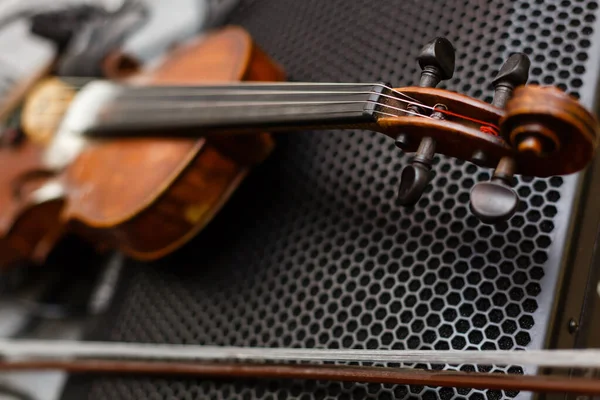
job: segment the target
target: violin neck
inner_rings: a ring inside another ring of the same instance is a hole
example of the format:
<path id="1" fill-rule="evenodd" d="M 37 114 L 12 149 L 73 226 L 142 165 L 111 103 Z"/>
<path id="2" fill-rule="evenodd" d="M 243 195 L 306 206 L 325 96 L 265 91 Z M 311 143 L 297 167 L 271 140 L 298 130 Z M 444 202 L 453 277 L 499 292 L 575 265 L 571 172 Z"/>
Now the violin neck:
<path id="1" fill-rule="evenodd" d="M 373 128 L 380 116 L 387 113 L 381 110 L 382 102 L 393 102 L 393 91 L 383 84 L 363 84 L 246 83 L 235 85 L 123 87 L 117 87 L 99 109 L 93 123 L 86 127 L 85 132 L 88 136 L 104 137 L 168 136 L 173 137 L 202 137 L 216 134 L 308 129 Z"/>

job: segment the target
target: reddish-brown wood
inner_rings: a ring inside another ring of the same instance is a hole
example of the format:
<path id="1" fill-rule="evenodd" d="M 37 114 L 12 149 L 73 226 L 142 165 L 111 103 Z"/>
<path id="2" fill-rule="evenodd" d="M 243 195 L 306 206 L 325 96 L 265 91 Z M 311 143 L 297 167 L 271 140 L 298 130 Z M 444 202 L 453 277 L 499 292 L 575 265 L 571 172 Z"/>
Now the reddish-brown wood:
<path id="1" fill-rule="evenodd" d="M 505 115 L 500 122 L 503 136 L 517 151 L 516 159 L 520 173 L 527 173 L 533 176 L 547 176 L 574 173 L 584 168 L 590 161 L 596 152 L 598 140 L 598 124 L 595 118 L 573 98 L 555 88 L 530 85 L 516 89 L 512 99 L 507 104 Z"/>
<path id="2" fill-rule="evenodd" d="M 21 182 L 30 193 L 49 183 L 59 183 L 64 193 L 64 198 L 39 200 L 39 196 L 14 196 L 14 184 L 31 172 L 43 169 L 43 149 L 30 141 L 15 147 L 0 148 L 0 161 L 6 166 L 0 182 L 0 266 L 22 259 L 43 259 L 63 231 L 70 229 L 97 242 L 102 247 L 115 247 L 138 259 L 157 258 L 179 247 L 210 221 L 248 173 L 249 167 L 265 158 L 273 148 L 273 141 L 268 134 L 256 134 L 237 142 L 231 139 L 217 141 L 168 139 L 120 140 L 95 144 L 86 150 L 60 175 Z M 208 82 L 226 82 L 242 80 L 283 80 L 283 71 L 254 45 L 248 34 L 240 28 L 230 27 L 219 32 L 198 38 L 177 48 L 155 69 L 133 77 L 130 81 L 135 84 L 178 84 L 197 85 Z M 34 119 L 37 104 L 26 104 L 25 126 L 33 141 L 46 142 L 48 119 Z M 53 125 L 57 124 L 65 107 L 60 103 L 61 112 L 48 114 L 54 116 Z M 45 85 L 44 90 L 64 92 L 65 87 Z M 44 103 L 44 96 L 34 96 Z"/>
<path id="3" fill-rule="evenodd" d="M 0 371 L 55 370 L 84 374 L 94 373 L 107 374 L 136 374 L 167 376 L 172 375 L 231 379 L 231 378 L 254 379 L 297 379 L 348 382 L 412 385 L 521 391 L 528 391 L 544 393 L 568 393 L 590 395 L 600 395 L 600 380 L 596 379 L 558 376 L 529 375 L 423 370 L 419 369 L 332 365 L 298 364 L 300 365 L 268 364 L 160 362 L 153 361 L 145 362 L 121 360 L 69 360 L 63 361 L 47 360 L 31 361 L 0 362 Z"/>
<path id="4" fill-rule="evenodd" d="M 402 133 L 407 134 L 411 142 L 405 151 L 412 152 L 417 150 L 421 137 L 433 137 L 436 141 L 436 152 L 469 161 L 475 152 L 482 151 L 486 158 L 477 162 L 482 166 L 495 168 L 501 158 L 508 156 L 516 158 L 518 174 L 543 177 L 570 174 L 581 170 L 590 162 L 597 148 L 599 127 L 595 118 L 574 99 L 557 89 L 529 85 L 517 88 L 504 111 L 481 101 L 441 89 L 413 87 L 395 89 L 428 105 L 443 104 L 454 114 L 458 114 L 499 127 L 502 134 L 497 136 L 480 131 L 481 123 L 447 114 L 444 120 L 427 119 L 414 116 L 380 118 L 375 129 L 392 137 Z M 552 151 L 536 153 L 535 148 L 540 146 L 539 142 L 528 141 L 520 144 L 511 139 L 520 128 L 526 129 L 522 135 L 540 137 L 547 141 L 556 141 L 556 148 Z M 402 102 L 399 107 L 407 107 Z"/>
<path id="5" fill-rule="evenodd" d="M 0 147 L 0 157 L 4 170 L 0 177 L 0 266 L 4 266 L 23 259 L 40 259 L 44 257 L 48 250 L 53 244 L 62 228 L 59 218 L 63 203 L 62 199 L 49 198 L 45 199 L 35 198 L 34 193 L 46 180 L 32 179 L 22 179 L 32 172 L 43 169 L 42 154 L 44 150 L 34 143 L 26 142 L 17 147 Z"/>
<path id="6" fill-rule="evenodd" d="M 221 143 L 214 145 L 205 140 L 155 139 L 138 139 L 134 140 L 119 140 L 98 144 L 86 150 L 69 168 L 64 182 L 68 200 L 62 217 L 66 220 L 76 220 L 89 227 L 89 233 L 102 238 L 128 254 L 140 259 L 158 258 L 180 246 L 208 223 L 230 196 L 247 173 L 249 166 L 245 159 L 236 159 L 231 151 L 223 153 L 220 149 L 228 147 Z M 135 78 L 135 82 L 141 84 L 200 84 L 204 82 L 226 82 L 246 79 L 275 81 L 283 79 L 283 72 L 255 47 L 247 33 L 241 29 L 232 27 L 206 37 L 199 38 L 178 48 L 155 70 Z M 259 135 L 248 139 L 256 143 L 255 153 L 259 159 L 267 156 L 274 144 L 269 136 Z M 104 168 L 108 164 L 115 168 Z"/>
<path id="7" fill-rule="evenodd" d="M 43 258 L 47 249 L 53 244 L 57 237 L 57 232 L 63 228 L 58 222 L 59 211 L 63 202 L 54 200 L 32 203 L 25 191 L 21 191 L 21 198 L 17 199 L 14 195 L 19 178 L 28 172 L 43 169 L 42 156 L 43 149 L 35 144 L 26 142 L 20 146 L 14 147 L 7 144 L 0 146 L 0 161 L 3 167 L 3 172 L 0 177 L 0 267 L 25 259 Z M 36 73 L 17 85 L 0 103 L 0 120 L 5 121 L 14 111 L 39 80 L 47 74 L 51 68 L 51 63 L 39 69 Z M 35 188 L 30 185 L 27 189 L 31 190 Z"/>

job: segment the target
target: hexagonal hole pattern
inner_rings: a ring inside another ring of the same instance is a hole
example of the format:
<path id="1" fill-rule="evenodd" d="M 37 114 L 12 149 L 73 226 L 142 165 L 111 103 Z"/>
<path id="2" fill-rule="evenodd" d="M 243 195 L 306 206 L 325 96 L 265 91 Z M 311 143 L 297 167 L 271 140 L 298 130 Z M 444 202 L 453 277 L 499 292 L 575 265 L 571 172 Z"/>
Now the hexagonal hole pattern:
<path id="1" fill-rule="evenodd" d="M 542 303 L 544 269 L 556 230 L 558 205 L 567 195 L 563 178 L 518 178 L 514 186 L 522 200 L 518 213 L 509 222 L 493 226 L 482 225 L 468 212 L 468 191 L 477 182 L 488 179 L 491 172 L 458 160 L 436 156 L 435 176 L 420 202 L 412 208 L 400 208 L 395 201 L 399 172 L 409 159 L 398 151 L 390 138 L 360 130 L 279 135 L 277 152 L 253 172 L 209 228 L 182 250 L 157 264 L 128 263 L 113 311 L 89 339 L 247 346 L 422 349 L 513 349 L 531 346 L 535 329 L 542 329 L 535 316 Z M 284 66 L 291 81 L 389 82 L 398 87 L 416 84 L 419 74 L 416 58 L 421 44 L 438 35 L 449 37 L 457 49 L 457 68 L 454 77 L 440 86 L 488 101 L 492 98 L 491 81 L 504 60 L 514 51 L 524 51 L 532 60 L 530 83 L 553 84 L 578 97 L 587 63 L 587 53 L 597 12 L 597 1 L 577 0 L 550 2 L 522 0 L 452 1 L 441 7 L 438 0 L 423 0 L 418 3 L 379 0 L 375 6 L 356 0 L 300 1 L 284 0 L 243 0 L 231 22 L 245 26 L 267 53 Z M 210 381 L 199 379 L 118 378 L 100 377 L 87 379 L 88 399 L 168 399 L 172 398 L 243 399 L 405 399 L 410 398 L 491 400 L 516 397 L 516 393 L 462 389 L 286 381 Z M 493 371 L 524 373 L 518 366 Z"/>

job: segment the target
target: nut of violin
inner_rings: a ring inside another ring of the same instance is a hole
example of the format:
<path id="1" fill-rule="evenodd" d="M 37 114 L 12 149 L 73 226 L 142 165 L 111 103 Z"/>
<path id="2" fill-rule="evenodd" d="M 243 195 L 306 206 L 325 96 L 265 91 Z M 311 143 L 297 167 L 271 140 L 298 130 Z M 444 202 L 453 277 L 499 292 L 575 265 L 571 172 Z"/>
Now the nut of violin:
<path id="1" fill-rule="evenodd" d="M 418 57 L 419 64 L 422 69 L 421 81 L 419 86 L 424 87 L 434 87 L 438 84 L 440 80 L 446 80 L 453 77 L 455 66 L 455 50 L 450 41 L 442 37 L 438 37 L 426 44 L 422 49 Z"/>

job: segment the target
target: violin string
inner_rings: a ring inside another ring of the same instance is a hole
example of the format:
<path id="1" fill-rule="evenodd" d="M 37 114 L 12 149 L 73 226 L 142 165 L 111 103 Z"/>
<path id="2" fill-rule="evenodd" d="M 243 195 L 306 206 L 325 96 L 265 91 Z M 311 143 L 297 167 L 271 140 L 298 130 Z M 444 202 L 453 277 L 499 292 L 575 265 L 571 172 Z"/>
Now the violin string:
<path id="1" fill-rule="evenodd" d="M 432 119 L 432 117 L 427 115 L 421 114 L 415 111 L 409 110 L 370 100 L 358 100 L 354 101 L 341 101 L 319 102 L 265 102 L 259 105 L 273 105 L 280 106 L 284 105 L 301 106 L 328 105 L 361 104 L 369 103 L 418 117 Z M 165 118 L 153 118 L 152 121 L 159 121 L 168 120 L 173 118 L 173 111 L 181 109 L 181 107 L 175 107 L 173 108 L 165 108 L 159 109 L 153 108 L 149 109 L 145 109 L 145 111 L 150 111 L 154 113 L 162 111 L 169 112 L 169 116 Z M 226 104 L 219 104 L 218 107 L 247 107 L 249 104 L 245 102 L 239 102 L 241 103 L 236 105 Z M 349 111 L 339 110 L 341 111 L 321 112 L 317 112 L 317 114 L 353 113 L 356 111 Z M 381 112 L 377 110 L 371 110 L 373 112 L 397 118 L 403 115 Z M 282 111 L 275 108 L 267 109 L 275 113 L 270 115 L 278 115 Z M 207 103 L 205 108 L 212 109 L 212 103 Z M 118 112 L 127 112 L 127 109 L 120 107 Z M 131 114 L 123 114 L 131 119 Z M 268 114 L 263 111 L 263 116 L 268 116 Z M 195 109 L 199 108 L 197 104 L 194 108 Z M 142 117 L 141 112 L 138 116 Z M 257 105 L 256 103 L 252 103 L 252 105 Z M 146 116 L 145 112 L 143 115 Z"/>
<path id="2" fill-rule="evenodd" d="M 143 92 L 151 92 L 155 90 L 160 91 L 160 93 L 141 93 L 141 96 L 147 96 L 149 97 L 159 95 L 163 97 L 172 96 L 184 97 L 185 96 L 194 96 L 199 94 L 204 96 L 213 95 L 224 95 L 231 94 L 238 95 L 273 94 L 339 94 L 341 95 L 346 94 L 367 93 L 367 92 L 337 91 L 309 90 L 286 90 L 285 87 L 304 86 L 333 86 L 337 85 L 346 87 L 363 86 L 369 87 L 376 86 L 382 87 L 398 95 L 416 103 L 422 104 L 422 103 L 408 95 L 393 88 L 387 85 L 376 83 L 353 83 L 349 84 L 345 83 L 334 84 L 330 83 L 277 83 L 273 82 L 267 83 L 251 83 L 245 82 L 240 84 L 224 85 L 181 86 L 129 86 L 129 88 Z M 285 88 L 280 90 L 260 89 L 254 89 L 253 86 L 281 86 Z M 385 95 L 382 93 L 369 91 L 368 93 Z M 240 89 L 243 87 L 249 87 L 253 89 Z M 219 89 L 213 92 L 208 91 L 211 89 Z M 140 97 L 140 93 L 136 93 L 136 97 Z M 227 88 L 231 85 L 231 89 Z"/>
<path id="3" fill-rule="evenodd" d="M 391 91 L 395 94 L 419 105 L 426 106 L 423 103 L 387 85 L 379 83 L 330 83 L 276 82 L 244 82 L 239 84 L 223 85 L 213 85 L 209 84 L 200 86 L 163 86 L 159 85 L 147 86 L 123 85 L 124 90 L 130 89 L 142 91 L 149 91 L 156 90 L 161 91 L 160 96 L 178 96 L 195 95 L 192 91 L 200 92 L 204 91 L 203 95 L 212 95 L 205 91 L 210 88 L 220 88 L 219 92 L 214 92 L 214 95 L 232 94 L 243 95 L 254 95 L 258 93 L 267 94 L 355 94 L 364 92 L 306 90 L 302 91 L 277 90 L 254 89 L 246 90 L 239 89 L 239 87 L 267 86 L 284 86 L 288 87 L 301 86 L 313 86 L 317 87 L 332 86 L 353 86 L 366 87 L 379 86 Z M 69 84 L 69 88 L 80 89 L 84 87 L 93 80 L 86 78 L 80 78 L 73 77 L 69 78 L 60 78 L 67 83 L 71 80 L 81 80 L 83 83 Z M 396 99 L 397 97 L 391 96 L 376 92 L 370 92 L 368 93 L 382 95 Z M 222 89 L 228 86 L 238 89 Z M 141 94 L 150 97 L 157 94 Z M 172 93 L 164 91 L 171 89 Z M 141 96 L 138 92 L 137 96 Z"/>
<path id="4" fill-rule="evenodd" d="M 342 101 L 320 102 L 289 102 L 285 103 L 279 102 L 273 102 L 272 104 L 277 106 L 288 105 L 300 106 L 319 105 L 337 105 L 352 103 L 371 103 L 381 107 L 389 108 L 405 114 L 422 118 L 434 119 L 433 117 L 410 110 L 396 107 L 371 100 L 364 101 Z M 433 109 L 451 116 L 467 120 L 479 125 L 479 131 L 485 134 L 496 136 L 500 136 L 500 130 L 498 126 L 491 123 L 464 116 L 444 110 Z M 152 122 L 160 122 L 174 119 L 173 112 L 182 108 L 180 107 L 170 107 L 159 109 L 149 109 L 154 113 L 165 112 L 169 112 L 169 115 L 162 118 L 154 116 Z M 131 114 L 124 114 L 130 121 L 118 121 L 115 117 L 107 125 L 118 123 L 134 123 L 138 121 L 132 121 Z M 402 117 L 404 115 L 398 114 L 387 113 L 375 110 L 371 110 L 371 112 L 396 118 Z M 228 106 L 228 109 L 235 107 L 247 107 L 249 103 L 241 102 L 235 106 L 230 103 L 219 106 Z M 337 111 L 325 112 L 321 111 L 317 113 L 321 115 L 326 114 L 351 113 L 356 111 L 342 111 Z M 282 111 L 275 108 L 270 109 L 277 114 Z M 265 117 L 274 115 L 268 114 L 263 111 L 261 115 Z M 211 109 L 213 104 L 207 103 L 206 108 Z M 143 113 L 143 121 L 147 121 L 146 113 Z M 126 112 L 126 109 L 120 108 L 119 111 Z M 200 106 L 196 105 L 193 110 L 197 110 Z M 269 105 L 272 103 L 265 103 L 264 105 Z M 181 120 L 181 116 L 176 117 Z"/>
<path id="5" fill-rule="evenodd" d="M 406 109 L 389 105 L 373 100 L 341 100 L 319 101 L 278 101 L 274 100 L 268 101 L 255 101 L 251 102 L 243 101 L 231 101 L 227 100 L 223 101 L 204 101 L 188 102 L 190 101 L 180 102 L 176 101 L 170 102 L 153 102 L 150 106 L 147 104 L 132 103 L 128 104 L 116 103 L 115 107 L 120 111 L 126 112 L 140 110 L 149 112 L 154 111 L 169 111 L 173 109 L 193 109 L 231 107 L 268 106 L 278 106 L 301 105 L 312 106 L 317 105 L 358 104 L 371 103 L 377 105 L 391 108 L 403 112 L 416 114 L 420 116 L 429 116 Z"/>
<path id="6" fill-rule="evenodd" d="M 268 94 L 334 94 L 341 95 L 364 94 L 373 94 L 421 107 L 426 109 L 439 111 L 444 114 L 466 119 L 479 124 L 493 129 L 497 129 L 496 125 L 486 122 L 471 118 L 444 110 L 436 110 L 435 107 L 429 106 L 387 85 L 380 83 L 328 83 L 306 82 L 245 82 L 241 84 L 220 85 L 186 86 L 137 86 L 133 85 L 128 87 L 135 89 L 148 90 L 160 90 L 161 97 L 172 95 L 174 96 L 193 95 L 190 91 L 204 91 L 203 96 L 228 94 L 245 95 Z M 384 93 L 374 92 L 322 91 L 317 90 L 313 91 L 288 91 L 284 90 L 278 91 L 259 89 L 243 90 L 239 89 L 240 85 L 246 87 L 261 86 L 265 87 L 274 86 L 285 86 L 289 87 L 300 86 L 312 86 L 316 87 L 333 86 L 351 86 L 368 87 L 377 86 L 382 87 L 406 99 L 401 99 L 395 96 L 391 96 Z M 76 81 L 83 82 L 70 85 L 71 87 L 82 88 L 93 79 L 82 77 L 68 77 L 60 79 L 67 81 Z M 228 86 L 234 88 L 238 85 L 238 88 L 229 90 L 225 89 L 212 93 L 206 93 L 207 88 L 222 88 Z M 172 93 L 166 92 L 169 88 L 174 91 Z M 154 96 L 151 94 L 146 94 L 146 96 Z M 127 88 L 126 84 L 123 88 Z"/>
<path id="7" fill-rule="evenodd" d="M 230 108 L 237 107 L 260 106 L 277 106 L 294 105 L 299 106 L 349 104 L 370 103 L 407 114 L 421 117 L 430 118 L 432 117 L 412 110 L 397 107 L 387 104 L 372 100 L 338 101 L 290 101 L 286 102 L 276 101 L 270 101 L 250 102 L 221 100 L 213 102 L 205 101 L 192 102 L 186 101 L 187 102 L 170 101 L 172 102 L 159 101 L 153 104 L 153 107 L 136 103 L 122 104 L 118 104 L 119 112 L 125 112 L 138 109 L 149 112 L 154 112 L 167 111 L 171 112 L 187 108 L 194 110 L 205 108 L 207 109 L 225 107 Z M 497 136 L 499 131 L 498 127 L 491 123 L 461 115 L 450 111 L 423 105 L 418 105 L 422 107 L 443 113 L 450 116 L 467 120 L 479 125 L 482 132 Z M 388 96 L 396 100 L 410 104 L 414 103 Z M 403 115 L 393 114 L 389 116 L 400 117 Z M 172 118 L 171 114 L 166 118 Z"/>
<path id="8" fill-rule="evenodd" d="M 222 104 L 215 104 L 215 102 L 203 102 L 202 104 L 206 103 L 206 108 L 221 107 L 246 107 L 249 105 L 273 105 L 277 106 L 286 105 L 306 106 L 315 105 L 333 105 L 350 104 L 371 103 L 377 106 L 383 107 L 406 114 L 419 117 L 432 119 L 432 117 L 418 112 L 403 108 L 393 106 L 372 100 L 355 101 L 331 101 L 327 102 L 323 101 L 317 102 L 310 101 L 302 102 L 279 102 L 275 101 L 265 102 L 236 102 L 238 103 L 224 101 L 220 102 Z M 497 136 L 499 131 L 498 127 L 493 124 L 487 122 L 474 119 L 449 112 L 450 115 L 460 118 L 464 118 L 480 125 L 480 131 L 487 134 L 491 134 Z M 176 107 L 164 107 L 161 109 L 152 108 L 149 110 L 153 112 L 164 111 L 169 111 L 170 115 L 165 118 L 153 118 L 156 122 L 173 119 L 172 113 L 174 109 L 179 110 L 183 107 L 181 105 Z M 382 115 L 397 118 L 402 116 L 402 115 L 373 110 L 372 112 Z M 65 113 L 56 112 L 54 113 L 44 113 L 44 116 L 62 115 Z M 320 114 L 324 114 L 343 113 L 343 111 L 335 111 L 326 113 L 320 112 Z M 126 107 L 120 107 L 119 111 L 127 111 Z M 141 107 L 144 111 L 149 111 L 147 106 Z M 198 109 L 199 105 L 194 103 L 194 109 Z M 446 110 L 440 110 L 430 107 L 431 109 L 444 112 Z M 271 108 L 275 112 L 280 111 L 275 108 Z M 131 114 L 127 114 L 128 118 L 131 118 Z M 184 105 L 189 105 L 189 103 L 184 103 Z M 168 105 L 173 105 L 169 102 Z"/>
<path id="9" fill-rule="evenodd" d="M 143 97 L 153 97 L 159 95 L 162 97 L 175 96 L 179 97 L 196 96 L 248 95 L 286 95 L 309 94 L 320 94 L 325 95 L 329 94 L 338 95 L 370 94 L 377 95 L 412 104 L 427 107 L 425 104 L 407 95 L 388 86 L 382 85 L 378 85 L 391 91 L 404 99 L 378 92 L 372 91 L 330 91 L 316 90 L 312 91 L 308 90 L 282 90 L 278 91 L 259 89 L 246 89 L 220 90 L 213 92 L 206 91 L 211 85 L 199 87 L 190 87 L 180 92 L 168 92 L 166 87 L 157 86 L 142 88 L 143 92 L 145 88 L 149 90 L 159 88 L 162 93 L 154 94 L 145 93 L 140 96 L 139 93 L 134 98 Z M 362 86 L 377 86 L 377 84 L 362 84 Z M 187 89 L 197 91 L 191 94 Z M 242 86 L 253 86 L 245 83 Z"/>
<path id="10" fill-rule="evenodd" d="M 465 119 L 480 125 L 480 130 L 485 133 L 497 135 L 499 131 L 498 127 L 491 123 L 472 118 L 459 114 L 429 106 L 409 96 L 386 85 L 378 83 L 365 84 L 361 83 L 348 84 L 344 83 L 308 83 L 293 82 L 283 84 L 289 86 L 352 86 L 367 87 L 378 86 L 383 87 L 404 98 L 373 91 L 313 91 L 307 90 L 283 91 L 260 89 L 251 89 L 245 90 L 235 89 L 235 85 L 231 85 L 231 90 L 226 89 L 213 92 L 206 92 L 211 85 L 199 87 L 182 86 L 169 92 L 164 91 L 165 87 L 158 86 L 138 87 L 150 91 L 154 89 L 160 89 L 160 98 L 170 95 L 182 97 L 181 93 L 191 96 L 194 92 L 199 93 L 203 90 L 202 96 L 221 95 L 225 94 L 250 95 L 262 94 L 266 95 L 321 94 L 349 95 L 364 94 L 372 94 L 391 99 L 408 105 L 412 105 L 430 110 L 434 110 L 453 117 Z M 247 107 L 252 105 L 263 106 L 295 105 L 346 104 L 355 103 L 359 101 L 321 101 L 287 102 L 275 101 L 247 102 L 220 100 L 211 102 L 169 101 L 162 101 L 158 100 L 150 111 L 158 110 L 156 104 L 166 106 L 161 108 L 165 109 L 174 108 L 195 108 L 205 103 L 207 108 L 220 107 L 233 107 L 240 106 Z M 411 115 L 423 117 L 429 116 L 410 110 L 396 107 L 383 103 L 371 100 L 366 100 L 376 105 Z M 281 86 L 281 83 L 273 82 L 246 82 L 242 84 L 246 87 L 259 86 Z M 133 105 L 126 105 L 120 104 L 120 109 L 134 109 L 138 108 L 148 111 L 148 104 L 131 103 Z M 394 117 L 399 117 L 400 115 L 390 113 L 378 112 L 378 114 Z M 45 116 L 62 114 L 58 113 L 44 113 Z M 62 98 L 67 104 L 70 98 Z M 214 85 L 220 88 L 227 87 Z M 89 81 L 82 77 L 82 80 Z"/>
<path id="11" fill-rule="evenodd" d="M 292 95 L 299 94 L 323 94 L 346 95 L 358 95 L 362 94 L 369 95 L 369 94 L 378 95 L 408 104 L 412 104 L 429 108 L 426 105 L 415 100 L 406 100 L 397 98 L 397 97 L 371 91 L 334 92 L 310 91 L 290 91 L 282 92 L 242 91 L 244 92 L 239 94 L 247 95 L 268 94 Z M 195 102 L 187 100 L 183 101 L 171 100 L 162 100 L 158 99 L 154 104 L 160 104 L 173 105 L 179 108 L 181 104 L 192 105 L 199 103 L 207 102 L 209 101 L 199 101 Z M 67 104 L 73 102 L 73 96 L 53 97 L 52 102 L 55 103 L 59 101 Z M 223 103 L 224 105 L 231 104 L 236 102 L 228 100 L 218 100 L 216 101 L 210 101 L 210 104 L 214 104 Z M 131 99 L 131 104 L 141 107 L 140 108 L 147 107 L 147 105 L 134 102 L 137 98 Z M 202 94 L 205 97 L 210 96 L 223 95 L 223 93 L 216 92 L 218 93 Z M 274 100 L 265 101 L 265 103 L 280 104 L 285 102 Z M 247 105 L 254 105 L 258 103 L 254 101 L 240 103 L 240 104 Z M 119 105 L 128 105 L 122 103 Z M 177 96 L 181 98 L 185 96 Z M 164 97 L 161 93 L 161 97 Z"/>
<path id="12" fill-rule="evenodd" d="M 320 112 L 319 115 L 342 114 L 355 114 L 356 112 L 357 111 L 342 110 L 340 111 L 330 111 Z M 383 111 L 375 110 L 374 110 L 370 112 L 396 118 L 400 117 L 397 114 L 387 113 Z M 420 114 L 414 114 L 420 118 L 432 118 L 428 116 L 424 116 Z M 180 122 L 184 122 L 187 120 L 183 118 L 178 118 L 177 121 Z M 93 132 L 93 129 L 90 131 Z"/>
<path id="13" fill-rule="evenodd" d="M 135 107 L 119 105 L 119 111 L 129 111 L 137 109 L 145 111 L 172 111 L 172 109 L 192 108 L 195 109 L 202 108 L 201 105 L 207 108 L 220 107 L 245 107 L 257 105 L 264 106 L 299 105 L 297 106 L 326 105 L 358 104 L 371 103 L 377 106 L 385 107 L 391 109 L 404 113 L 427 118 L 431 118 L 430 116 L 410 110 L 371 100 L 349 100 L 347 101 L 292 101 L 284 102 L 274 101 L 252 102 L 233 102 L 229 101 L 205 102 L 197 102 L 191 103 L 187 102 L 174 104 L 170 102 L 166 102 L 165 106 L 173 106 L 171 107 L 153 107 L 148 108 L 148 105 L 141 105 L 134 103 L 131 104 L 140 107 Z M 44 112 L 42 116 L 48 116 L 63 115 L 65 112 Z M 391 116 L 397 117 L 402 116 L 397 114 L 388 114 Z"/>
<path id="14" fill-rule="evenodd" d="M 370 94 L 377 95 L 405 103 L 409 105 L 413 105 L 433 111 L 438 111 L 446 115 L 469 120 L 482 126 L 482 132 L 487 133 L 498 134 L 499 128 L 494 124 L 484 121 L 472 118 L 446 110 L 441 109 L 437 109 L 433 106 L 429 106 L 387 85 L 379 83 L 354 83 L 350 84 L 344 83 L 310 83 L 293 82 L 284 84 L 291 86 L 333 86 L 337 85 L 342 86 L 379 86 L 389 90 L 398 95 L 407 98 L 403 99 L 383 93 L 371 91 L 366 92 L 330 91 L 268 91 L 252 89 L 253 90 L 243 90 L 237 89 L 235 90 L 214 92 L 214 95 L 225 94 L 242 94 L 246 95 L 267 94 L 335 94 L 339 95 Z M 272 82 L 263 83 L 259 82 L 244 82 L 242 86 L 277 86 L 282 83 Z M 182 86 L 181 88 L 196 90 L 201 91 L 212 86 L 210 84 L 202 87 L 188 87 Z M 146 88 L 150 89 L 159 88 L 161 86 L 154 86 Z M 409 112 L 407 113 L 423 116 L 423 114 Z M 213 95 L 210 93 L 203 93 L 202 96 Z M 379 105 L 388 106 L 382 103 L 377 103 Z M 403 113 L 408 111 L 402 109 Z M 213 86 L 222 88 L 223 86 Z"/>
<path id="15" fill-rule="evenodd" d="M 395 118 L 399 118 L 398 114 L 387 113 L 383 111 L 377 110 L 372 110 L 372 112 L 378 114 Z M 346 111 L 343 110 L 341 111 L 325 112 L 319 113 L 324 115 L 331 114 L 342 114 L 347 113 L 345 114 L 355 113 L 355 111 Z M 56 128 L 56 125 L 60 125 L 58 124 L 40 124 L 42 125 L 37 125 L 35 126 L 42 127 L 49 127 Z M 414 113 L 415 116 L 427 118 L 431 118 L 431 117 L 420 114 Z M 56 115 L 63 115 L 63 113 L 56 113 Z"/>
<path id="16" fill-rule="evenodd" d="M 375 110 L 372 112 L 383 115 L 397 118 L 398 116 L 399 115 L 384 112 L 376 110 Z"/>
<path id="17" fill-rule="evenodd" d="M 236 105 L 249 106 L 254 105 L 291 104 L 300 102 L 301 101 L 283 101 L 275 100 L 253 101 L 215 100 L 200 100 L 196 101 L 184 100 L 164 100 L 160 99 L 150 104 L 159 105 L 171 106 L 179 108 L 183 106 L 188 106 L 193 107 L 198 104 L 202 104 L 206 103 L 209 106 L 216 105 L 221 106 Z M 366 92 L 346 92 L 342 93 L 336 92 L 329 92 L 330 94 L 341 95 L 368 95 L 372 94 L 388 98 L 410 105 L 415 105 L 433 110 L 436 108 L 427 106 L 419 102 L 414 102 L 410 100 L 399 99 L 393 96 L 383 94 L 375 92 L 370 91 Z M 119 107 L 127 107 L 131 109 L 140 108 L 146 109 L 147 104 L 131 101 L 128 103 L 118 102 Z M 328 94 L 323 92 L 287 92 L 274 94 L 284 94 L 288 95 L 313 93 L 318 94 Z M 313 102 L 315 104 L 332 102 L 334 101 L 310 101 L 306 100 L 301 102 L 306 104 Z M 258 95 L 253 92 L 252 95 Z M 257 94 L 266 94 L 260 92 Z"/>
<path id="18" fill-rule="evenodd" d="M 206 108 L 231 107 L 266 106 L 295 105 L 325 105 L 370 103 L 398 111 L 408 114 L 429 118 L 427 115 L 403 108 L 397 107 L 373 100 L 346 100 L 318 101 L 275 101 L 277 100 L 248 102 L 238 101 L 221 100 L 217 101 L 198 101 L 194 102 L 186 101 L 182 102 L 174 101 L 159 101 L 152 103 L 151 107 L 147 104 L 134 103 L 126 104 L 121 103 L 117 104 L 119 111 L 143 110 L 144 111 L 156 111 L 160 110 L 171 111 L 172 108 L 176 109 L 189 108 L 197 109 L 203 106 Z M 59 115 L 64 114 L 60 112 L 43 112 L 45 116 Z M 375 92 L 353 92 L 350 94 L 378 94 Z M 413 103 L 404 100 L 398 99 L 392 96 L 386 96 L 411 105 Z M 391 114 L 391 116 L 399 117 L 401 115 Z M 66 97 L 64 103 L 70 103 Z"/>

